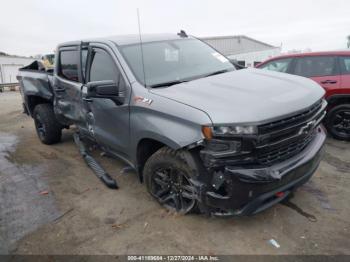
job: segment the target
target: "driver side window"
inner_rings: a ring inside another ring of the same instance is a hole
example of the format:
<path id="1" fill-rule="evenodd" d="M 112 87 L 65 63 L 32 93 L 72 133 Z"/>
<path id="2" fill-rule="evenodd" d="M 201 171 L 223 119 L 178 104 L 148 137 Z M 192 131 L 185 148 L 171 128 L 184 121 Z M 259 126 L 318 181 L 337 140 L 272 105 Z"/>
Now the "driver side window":
<path id="1" fill-rule="evenodd" d="M 89 78 L 89 82 L 98 81 L 109 80 L 113 80 L 119 87 L 124 86 L 124 82 L 123 77 L 117 66 L 111 56 L 105 51 L 101 49 L 97 48 L 95 49 L 94 49 L 90 70 Z"/>
<path id="2" fill-rule="evenodd" d="M 288 70 L 290 64 L 292 60 L 292 58 L 285 58 L 287 59 L 282 59 L 276 60 L 269 62 L 266 64 L 260 67 L 262 69 L 266 69 L 272 71 L 282 72 L 286 73 Z"/>

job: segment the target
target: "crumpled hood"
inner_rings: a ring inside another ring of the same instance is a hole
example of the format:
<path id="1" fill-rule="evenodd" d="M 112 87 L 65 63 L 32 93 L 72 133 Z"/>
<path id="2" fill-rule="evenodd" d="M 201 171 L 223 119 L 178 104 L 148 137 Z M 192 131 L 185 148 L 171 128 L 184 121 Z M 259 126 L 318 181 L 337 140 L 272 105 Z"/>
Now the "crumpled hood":
<path id="1" fill-rule="evenodd" d="M 325 91 L 315 82 L 306 78 L 288 74 L 274 72 L 258 69 L 243 69 L 200 79 L 164 88 L 152 89 L 152 93 L 186 104 L 206 112 L 214 124 L 225 123 L 245 123 L 264 122 L 284 116 L 301 110 L 310 106 L 323 97 Z"/>

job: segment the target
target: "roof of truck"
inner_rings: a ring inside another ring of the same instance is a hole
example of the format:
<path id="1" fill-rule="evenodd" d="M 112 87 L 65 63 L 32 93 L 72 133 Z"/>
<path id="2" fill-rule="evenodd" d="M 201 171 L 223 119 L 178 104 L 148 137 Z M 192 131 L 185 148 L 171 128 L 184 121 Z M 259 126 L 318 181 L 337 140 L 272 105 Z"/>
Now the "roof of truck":
<path id="1" fill-rule="evenodd" d="M 142 42 L 144 43 L 149 42 L 162 41 L 171 40 L 182 39 L 184 38 L 176 34 L 143 34 L 145 35 L 141 35 Z M 140 36 L 137 34 L 133 34 L 131 35 L 125 35 L 113 36 L 108 39 L 118 45 L 124 45 L 140 43 Z"/>
<path id="2" fill-rule="evenodd" d="M 129 34 L 125 35 L 118 35 L 105 37 L 95 38 L 84 39 L 77 41 L 66 42 L 59 45 L 61 46 L 74 45 L 78 44 L 83 41 L 84 42 L 104 42 L 108 41 L 109 42 L 113 42 L 117 45 L 126 45 L 140 43 L 140 35 L 138 34 Z M 184 38 L 176 34 L 164 33 L 162 34 L 142 34 L 141 37 L 143 43 L 159 41 L 174 40 L 178 39 L 182 39 Z M 188 36 L 188 38 L 193 38 L 189 36 Z"/>

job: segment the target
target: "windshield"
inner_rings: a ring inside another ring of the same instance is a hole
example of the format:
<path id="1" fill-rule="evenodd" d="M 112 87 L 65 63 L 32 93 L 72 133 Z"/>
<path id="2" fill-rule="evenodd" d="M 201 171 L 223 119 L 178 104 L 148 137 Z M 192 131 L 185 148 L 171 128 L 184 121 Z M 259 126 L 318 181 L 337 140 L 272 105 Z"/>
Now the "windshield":
<path id="1" fill-rule="evenodd" d="M 196 39 L 181 39 L 167 41 L 143 43 L 142 47 L 143 51 L 145 78 L 143 72 L 141 50 L 140 44 L 125 45 L 119 47 L 126 61 L 139 82 L 147 86 L 160 86 L 183 81 L 187 81 L 217 73 L 222 73 L 235 69 L 228 59 L 206 44 Z"/>

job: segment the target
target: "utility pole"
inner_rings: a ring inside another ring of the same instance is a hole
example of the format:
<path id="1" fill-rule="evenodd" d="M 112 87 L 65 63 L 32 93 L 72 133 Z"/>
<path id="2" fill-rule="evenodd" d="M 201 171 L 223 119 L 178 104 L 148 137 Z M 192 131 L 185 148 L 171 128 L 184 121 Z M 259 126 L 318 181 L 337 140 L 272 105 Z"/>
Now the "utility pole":
<path id="1" fill-rule="evenodd" d="M 350 35 L 346 38 L 348 39 L 347 44 L 347 48 L 350 48 Z"/>

